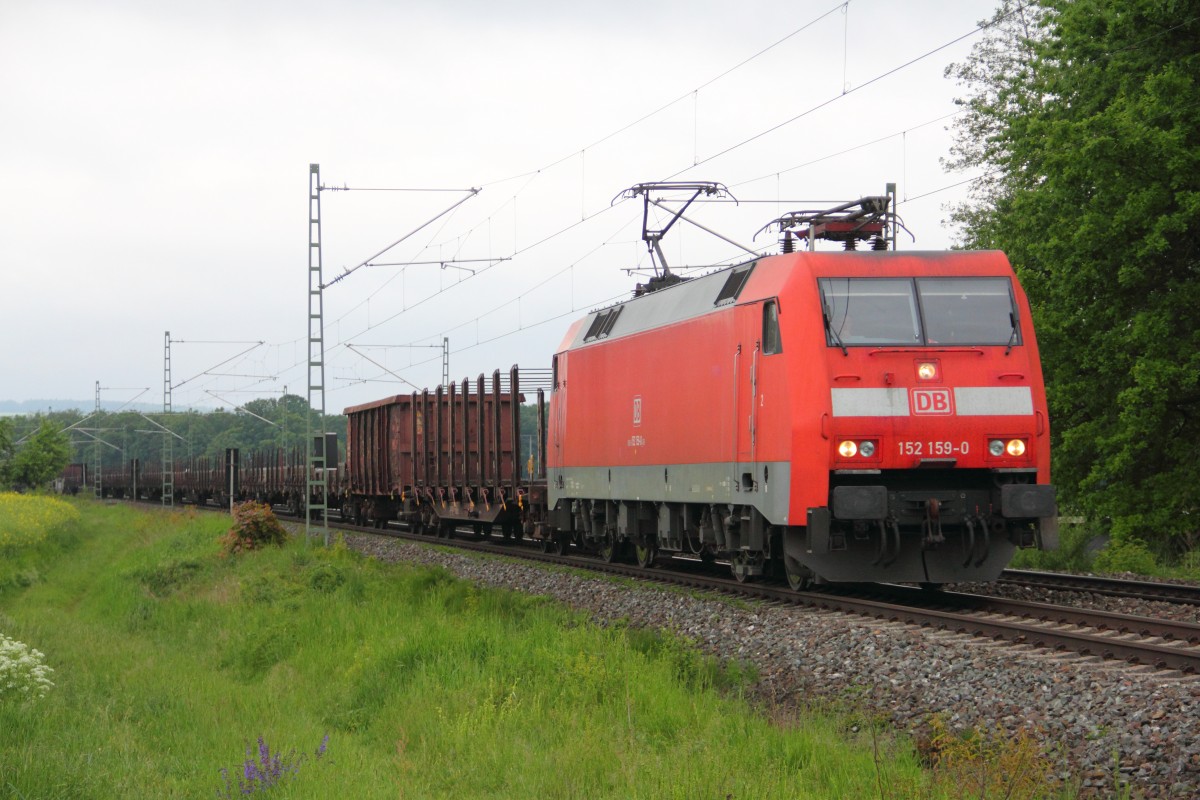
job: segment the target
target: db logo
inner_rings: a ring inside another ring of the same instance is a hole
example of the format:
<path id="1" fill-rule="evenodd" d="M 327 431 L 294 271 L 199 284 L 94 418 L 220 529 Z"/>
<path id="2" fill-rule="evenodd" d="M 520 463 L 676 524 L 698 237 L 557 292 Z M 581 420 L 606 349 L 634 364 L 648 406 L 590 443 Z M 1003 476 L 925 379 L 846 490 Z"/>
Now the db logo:
<path id="1" fill-rule="evenodd" d="M 951 390 L 944 388 L 934 389 L 911 389 L 911 403 L 914 414 L 923 415 L 949 415 L 954 414 Z"/>
<path id="2" fill-rule="evenodd" d="M 635 396 L 633 399 L 633 426 L 640 426 L 642 419 L 642 396 Z"/>

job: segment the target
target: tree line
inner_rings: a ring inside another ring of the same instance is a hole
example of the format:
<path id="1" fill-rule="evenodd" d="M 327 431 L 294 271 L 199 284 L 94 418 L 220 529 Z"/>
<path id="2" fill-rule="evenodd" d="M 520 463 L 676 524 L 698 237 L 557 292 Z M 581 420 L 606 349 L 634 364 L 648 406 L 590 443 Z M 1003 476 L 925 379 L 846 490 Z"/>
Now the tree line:
<path id="1" fill-rule="evenodd" d="M 165 415 L 130 411 L 90 413 L 68 410 L 0 419 L 0 488 L 45 488 L 70 463 L 83 463 L 93 468 L 98 451 L 102 470 L 127 465 L 135 458 L 143 464 L 160 463 L 167 435 L 171 437 L 173 460 L 179 465 L 201 457 L 220 464 L 226 448 L 238 448 L 243 457 L 253 453 L 280 450 L 305 453 L 307 428 L 318 429 L 316 413 L 308 409 L 305 399 L 292 394 L 277 398 L 259 399 L 246 403 L 240 411 L 180 411 Z M 520 409 L 520 434 L 518 462 L 524 470 L 537 441 L 537 410 L 534 404 L 523 404 Z M 338 435 L 339 463 L 344 462 L 347 438 L 347 416 L 326 414 L 324 430 Z M 541 453 L 537 453 L 531 466 L 535 469 L 541 466 Z"/>
<path id="2" fill-rule="evenodd" d="M 166 440 L 170 437 L 172 458 L 178 463 L 205 457 L 219 463 L 227 448 L 238 448 L 243 455 L 280 449 L 305 452 L 307 429 L 318 430 L 317 414 L 309 409 L 305 398 L 293 395 L 249 401 L 239 411 L 179 411 L 166 415 L 130 411 L 86 413 L 74 409 L 0 419 L 0 487 L 42 487 L 58 476 L 69 463 L 84 463 L 94 467 L 98 453 L 102 470 L 127 465 L 135 458 L 144 464 L 161 463 Z M 344 458 L 347 420 L 344 415 L 325 415 L 324 430 L 338 435 L 339 459 Z"/>
<path id="3" fill-rule="evenodd" d="M 1007 252 L 1032 302 L 1051 411 L 1054 483 L 1059 487 L 1061 506 L 1080 514 L 1115 542 L 1173 560 L 1200 545 L 1200 462 L 1194 453 L 1200 437 L 1200 111 L 1200 20 L 1195 4 L 1177 0 L 1004 0 L 968 59 L 946 70 L 966 88 L 949 166 L 984 174 L 973 186 L 969 200 L 951 211 L 965 248 L 995 248 Z"/>

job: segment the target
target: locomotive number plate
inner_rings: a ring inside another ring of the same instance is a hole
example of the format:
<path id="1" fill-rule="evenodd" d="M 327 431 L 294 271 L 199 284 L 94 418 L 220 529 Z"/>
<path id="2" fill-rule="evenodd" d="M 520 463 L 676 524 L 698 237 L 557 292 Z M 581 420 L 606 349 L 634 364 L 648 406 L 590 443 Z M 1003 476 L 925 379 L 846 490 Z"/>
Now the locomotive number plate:
<path id="1" fill-rule="evenodd" d="M 947 441 L 918 441 L 905 440 L 897 442 L 900 456 L 966 456 L 969 452 L 970 446 L 968 441 L 957 442 Z"/>

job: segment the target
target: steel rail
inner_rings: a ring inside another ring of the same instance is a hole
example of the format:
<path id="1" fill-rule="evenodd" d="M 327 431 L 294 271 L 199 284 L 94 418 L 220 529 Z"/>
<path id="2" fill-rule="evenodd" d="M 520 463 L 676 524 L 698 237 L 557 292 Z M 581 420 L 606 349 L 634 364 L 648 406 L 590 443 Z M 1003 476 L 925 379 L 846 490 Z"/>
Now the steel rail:
<path id="1" fill-rule="evenodd" d="M 1077 592 L 1090 592 L 1112 596 L 1162 601 L 1188 605 L 1200 605 L 1200 586 L 1094 576 L 1087 576 L 1009 569 L 1003 572 L 997 582 L 1010 585 L 1017 585 Z"/>
<path id="2" fill-rule="evenodd" d="M 888 590 L 899 590 L 902 594 L 897 595 L 909 603 L 946 605 L 961 609 L 969 609 L 979 613 L 1001 614 L 1045 623 L 1088 627 L 1108 635 L 1134 635 L 1193 645 L 1200 645 L 1200 624 L 1132 615 L 1128 614 L 983 595 L 952 592 L 930 592 L 903 586 L 892 587 Z"/>

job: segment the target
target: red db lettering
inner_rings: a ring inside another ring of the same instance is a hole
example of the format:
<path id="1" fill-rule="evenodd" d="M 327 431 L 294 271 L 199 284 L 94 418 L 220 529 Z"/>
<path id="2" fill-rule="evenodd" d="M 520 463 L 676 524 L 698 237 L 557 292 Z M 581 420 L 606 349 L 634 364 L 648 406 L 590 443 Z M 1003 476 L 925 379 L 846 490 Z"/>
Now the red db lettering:
<path id="1" fill-rule="evenodd" d="M 923 415 L 949 415 L 953 413 L 952 397 L 949 389 L 940 388 L 936 389 L 911 389 L 911 404 L 914 414 Z"/>

